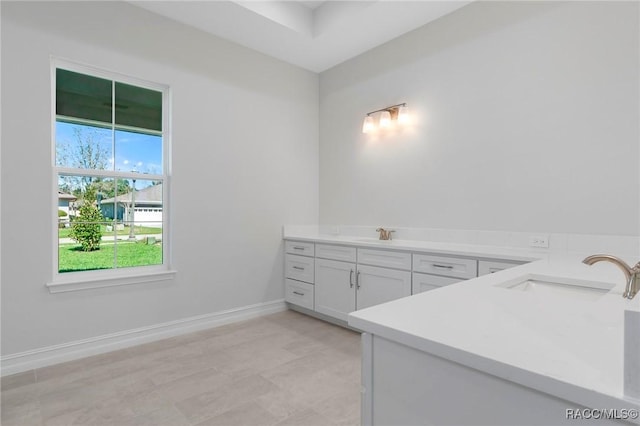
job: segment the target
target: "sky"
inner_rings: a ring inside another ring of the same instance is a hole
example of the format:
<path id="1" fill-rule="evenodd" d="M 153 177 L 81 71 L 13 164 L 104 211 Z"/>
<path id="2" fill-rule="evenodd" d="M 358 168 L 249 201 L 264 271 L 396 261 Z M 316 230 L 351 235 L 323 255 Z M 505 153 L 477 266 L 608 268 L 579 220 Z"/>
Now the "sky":
<path id="1" fill-rule="evenodd" d="M 67 146 L 66 150 L 70 158 L 65 164 L 60 164 L 61 156 L 57 157 L 57 162 L 60 166 L 73 167 L 79 167 L 73 160 L 74 153 L 77 153 L 78 143 L 74 128 L 79 129 L 85 139 L 92 134 L 94 139 L 107 154 L 108 158 L 107 170 L 126 171 L 134 171 L 153 174 L 162 174 L 162 137 L 158 136 L 119 130 L 115 130 L 115 138 L 112 138 L 112 129 L 56 121 L 56 147 Z"/>

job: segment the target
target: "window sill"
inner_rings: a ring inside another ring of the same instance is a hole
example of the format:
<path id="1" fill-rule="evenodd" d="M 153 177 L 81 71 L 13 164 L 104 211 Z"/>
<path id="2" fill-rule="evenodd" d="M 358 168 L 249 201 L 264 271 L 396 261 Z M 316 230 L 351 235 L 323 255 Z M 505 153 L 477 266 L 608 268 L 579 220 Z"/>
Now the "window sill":
<path id="1" fill-rule="evenodd" d="M 173 279 L 178 271 L 172 270 L 165 271 L 148 272 L 141 274 L 123 275 L 107 277 L 98 277 L 79 280 L 64 280 L 47 283 L 46 286 L 50 293 L 57 293 L 86 290 L 108 287 L 139 284 L 153 282 L 164 281 Z"/>

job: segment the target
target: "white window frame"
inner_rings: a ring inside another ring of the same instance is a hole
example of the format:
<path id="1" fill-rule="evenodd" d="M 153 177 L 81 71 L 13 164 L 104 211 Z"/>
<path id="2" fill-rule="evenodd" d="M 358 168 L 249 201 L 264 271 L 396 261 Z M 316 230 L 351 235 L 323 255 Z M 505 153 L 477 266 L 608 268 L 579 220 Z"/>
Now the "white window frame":
<path id="1" fill-rule="evenodd" d="M 51 56 L 51 159 L 52 171 L 51 186 L 52 190 L 51 211 L 53 267 L 52 280 L 45 284 L 51 293 L 55 293 L 124 285 L 157 282 L 173 279 L 176 273 L 171 267 L 170 187 L 171 173 L 170 86 L 135 78 L 121 73 L 106 70 Z M 109 170 L 80 169 L 56 166 L 56 72 L 58 68 L 162 92 L 162 131 L 157 133 L 162 136 L 162 148 L 163 174 L 157 175 Z M 163 180 L 163 213 L 162 217 L 163 229 L 162 239 L 163 261 L 162 265 L 154 265 L 59 273 L 58 268 L 59 245 L 57 212 L 58 206 L 58 178 L 59 174 L 66 174 L 126 179 L 153 180 Z"/>

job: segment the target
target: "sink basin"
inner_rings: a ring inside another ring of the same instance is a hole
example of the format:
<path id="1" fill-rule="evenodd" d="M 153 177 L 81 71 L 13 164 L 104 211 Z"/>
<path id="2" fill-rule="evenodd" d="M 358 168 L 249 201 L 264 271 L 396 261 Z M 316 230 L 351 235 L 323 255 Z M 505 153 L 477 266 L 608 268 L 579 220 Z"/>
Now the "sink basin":
<path id="1" fill-rule="evenodd" d="M 596 300 L 610 291 L 615 285 L 611 283 L 595 281 L 588 281 L 569 278 L 549 276 L 534 274 L 529 274 L 495 285 L 498 287 L 502 287 L 512 291 L 517 291 L 526 293 L 540 297 L 560 297 L 583 300 Z"/>

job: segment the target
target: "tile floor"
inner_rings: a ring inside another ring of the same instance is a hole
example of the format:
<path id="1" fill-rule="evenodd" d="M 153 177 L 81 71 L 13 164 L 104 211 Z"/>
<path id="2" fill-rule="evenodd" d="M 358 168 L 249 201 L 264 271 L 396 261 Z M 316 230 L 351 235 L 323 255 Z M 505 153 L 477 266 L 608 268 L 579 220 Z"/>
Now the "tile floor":
<path id="1" fill-rule="evenodd" d="M 1 380 L 2 389 L 1 424 L 5 426 L 98 425 L 128 426 L 253 425 L 357 425 L 360 421 L 360 336 L 356 333 L 292 311 L 287 311 L 271 315 L 66 363 L 9 376 Z"/>

